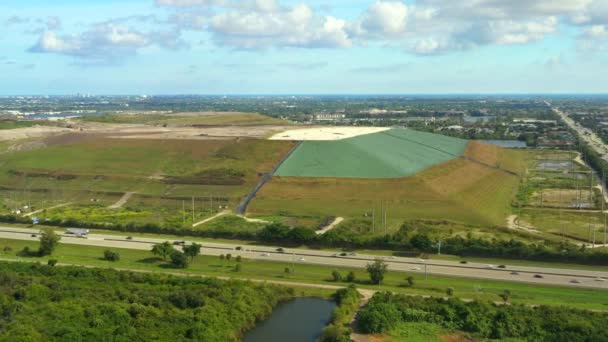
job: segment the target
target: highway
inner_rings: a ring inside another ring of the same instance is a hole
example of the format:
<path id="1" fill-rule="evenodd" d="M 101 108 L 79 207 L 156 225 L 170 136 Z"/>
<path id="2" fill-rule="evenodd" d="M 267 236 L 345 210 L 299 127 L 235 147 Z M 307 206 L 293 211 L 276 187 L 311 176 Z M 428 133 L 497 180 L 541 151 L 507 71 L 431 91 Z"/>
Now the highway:
<path id="1" fill-rule="evenodd" d="M 363 268 L 376 258 L 382 258 L 388 265 L 389 271 L 396 271 L 416 273 L 422 275 L 428 274 L 463 277 L 469 278 L 508 281 L 602 289 L 608 289 L 608 271 L 601 271 L 506 265 L 502 268 L 497 267 L 502 265 L 491 265 L 476 263 L 462 264 L 456 261 L 434 260 L 425 260 L 414 258 L 377 256 L 365 254 L 352 254 L 342 255 L 332 252 L 315 250 L 286 248 L 283 252 L 277 251 L 277 247 L 244 245 L 221 243 L 202 243 L 201 254 L 213 256 L 230 253 L 234 256 L 240 255 L 244 258 L 258 260 L 274 261 L 298 264 L 312 264 L 339 267 L 346 267 Z M 86 238 L 66 234 L 62 234 L 61 243 L 78 245 L 143 250 L 151 250 L 153 244 L 160 243 L 165 241 L 176 242 L 172 240 L 135 237 L 129 239 L 127 236 L 91 234 Z M 7 227 L 0 227 L 0 238 L 35 241 L 39 239 L 37 235 L 39 231 L 34 229 Z"/>
<path id="2" fill-rule="evenodd" d="M 603 142 L 601 138 L 596 135 L 591 129 L 586 128 L 581 125 L 577 123 L 572 119 L 565 113 L 556 107 L 552 107 L 550 102 L 546 101 L 545 100 L 545 104 L 551 108 L 555 113 L 559 115 L 562 120 L 572 129 L 576 131 L 580 138 L 590 145 L 603 159 L 608 161 L 608 146 Z"/>

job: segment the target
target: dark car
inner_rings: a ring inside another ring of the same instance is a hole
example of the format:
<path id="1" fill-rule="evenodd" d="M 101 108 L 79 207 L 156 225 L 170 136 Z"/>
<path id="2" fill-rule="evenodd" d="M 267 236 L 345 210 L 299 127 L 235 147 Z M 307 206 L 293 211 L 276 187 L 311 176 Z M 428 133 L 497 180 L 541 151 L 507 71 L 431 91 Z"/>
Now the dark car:
<path id="1" fill-rule="evenodd" d="M 126 237 L 127 240 L 131 240 L 134 238 L 131 236 Z"/>
<path id="2" fill-rule="evenodd" d="M 237 246 L 236 248 L 235 246 L 235 250 L 240 251 L 242 250 L 242 247 L 241 246 Z"/>
<path id="3" fill-rule="evenodd" d="M 285 251 L 284 248 L 280 248 L 282 247 L 278 248 L 277 247 L 276 251 L 282 253 L 286 252 Z"/>
<path id="4" fill-rule="evenodd" d="M 340 256 L 347 256 L 348 254 L 344 252 L 340 253 Z"/>
<path id="5" fill-rule="evenodd" d="M 537 274 L 536 275 L 535 273 L 534 278 L 544 278 L 543 275 Z"/>
<path id="6" fill-rule="evenodd" d="M 506 267 L 506 265 L 498 265 L 497 267 L 501 269 L 505 269 Z"/>
<path id="7" fill-rule="evenodd" d="M 461 260 L 460 263 L 461 264 L 466 264 L 469 262 L 465 260 Z"/>

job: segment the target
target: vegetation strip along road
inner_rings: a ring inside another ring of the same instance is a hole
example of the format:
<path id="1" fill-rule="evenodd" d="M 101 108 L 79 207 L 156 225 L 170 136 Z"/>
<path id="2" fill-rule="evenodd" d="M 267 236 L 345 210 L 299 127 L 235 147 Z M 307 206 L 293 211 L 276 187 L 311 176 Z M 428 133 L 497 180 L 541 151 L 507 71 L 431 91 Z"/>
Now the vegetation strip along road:
<path id="1" fill-rule="evenodd" d="M 446 261 L 436 261 L 425 264 L 424 260 L 409 258 L 390 258 L 385 260 L 390 266 L 393 271 L 435 274 L 481 279 L 487 279 L 556 285 L 563 285 L 593 288 L 608 289 L 608 281 L 599 281 L 608 278 L 608 272 L 602 272 L 579 270 L 566 270 L 562 272 L 558 269 L 535 267 L 507 266 L 503 269 L 479 265 L 464 265 L 456 262 Z M 259 246 L 240 251 L 244 257 L 252 259 L 288 262 L 300 264 L 304 263 L 338 267 L 349 267 L 362 268 L 375 259 L 381 257 L 372 255 L 336 256 L 330 252 L 315 252 L 308 250 L 291 250 L 277 251 L 275 247 L 263 246 Z M 139 249 L 150 249 L 152 245 L 166 241 L 159 239 L 147 239 L 134 242 L 126 237 L 122 238 L 115 236 L 93 235 L 86 239 L 67 236 L 63 243 L 116 248 Z M 0 237 L 4 238 L 24 240 L 35 240 L 38 238 L 30 235 L 38 233 L 38 230 L 30 230 L 5 228 L 0 233 Z M 221 244 L 205 244 L 203 254 L 218 255 L 230 250 L 237 252 L 237 245 Z"/>

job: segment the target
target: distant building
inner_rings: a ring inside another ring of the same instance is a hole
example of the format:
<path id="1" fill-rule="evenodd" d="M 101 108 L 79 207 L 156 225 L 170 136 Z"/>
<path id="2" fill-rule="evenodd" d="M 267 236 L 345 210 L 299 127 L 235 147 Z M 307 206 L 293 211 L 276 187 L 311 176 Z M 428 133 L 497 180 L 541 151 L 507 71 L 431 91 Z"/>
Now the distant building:
<path id="1" fill-rule="evenodd" d="M 529 124 L 540 124 L 553 125 L 557 125 L 557 121 L 555 120 L 545 120 L 533 119 L 529 119 L 525 118 L 527 119 L 514 119 L 513 121 L 514 123 Z"/>
<path id="2" fill-rule="evenodd" d="M 333 121 L 340 120 L 346 118 L 346 115 L 341 113 L 320 113 L 314 115 L 314 119 L 317 121 Z"/>
<path id="3" fill-rule="evenodd" d="M 445 128 L 446 130 L 461 131 L 465 128 L 464 127 L 459 125 L 451 125 L 453 126 L 449 126 Z"/>

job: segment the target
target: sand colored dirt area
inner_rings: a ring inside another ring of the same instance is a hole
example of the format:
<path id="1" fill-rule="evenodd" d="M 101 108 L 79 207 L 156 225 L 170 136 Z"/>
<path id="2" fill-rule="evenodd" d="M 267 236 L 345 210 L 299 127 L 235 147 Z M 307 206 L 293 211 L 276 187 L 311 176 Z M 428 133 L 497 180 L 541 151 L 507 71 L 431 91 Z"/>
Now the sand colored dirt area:
<path id="1" fill-rule="evenodd" d="M 32 126 L 34 127 L 19 128 L 7 130 L 0 130 L 0 141 L 6 141 L 26 139 L 45 137 L 51 135 L 55 135 L 73 131 L 71 130 L 73 129 L 57 127 L 49 126 Z"/>
<path id="2" fill-rule="evenodd" d="M 391 128 L 386 127 L 315 127 L 309 128 L 293 129 L 278 133 L 269 138 L 272 140 L 280 140 L 303 141 L 326 141 L 339 140 L 370 134 L 386 131 Z"/>
<path id="3" fill-rule="evenodd" d="M 103 134 L 109 137 L 119 138 L 146 139 L 177 139 L 198 140 L 242 138 L 265 138 L 275 133 L 285 130 L 288 126 L 277 125 L 257 126 L 250 126 L 198 127 L 160 127 L 141 124 L 109 124 L 87 123 L 80 125 L 82 132 L 86 133 Z"/>

